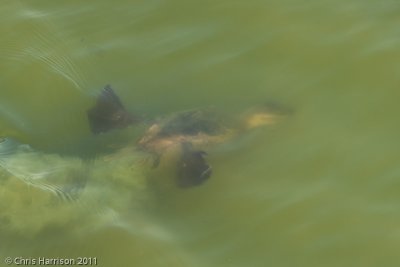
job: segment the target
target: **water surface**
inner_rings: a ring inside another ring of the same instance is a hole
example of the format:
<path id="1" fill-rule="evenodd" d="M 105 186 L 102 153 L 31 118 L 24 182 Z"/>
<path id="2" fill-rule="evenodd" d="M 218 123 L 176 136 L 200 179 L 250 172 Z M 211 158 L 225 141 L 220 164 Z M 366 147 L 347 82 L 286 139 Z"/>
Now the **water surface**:
<path id="1" fill-rule="evenodd" d="M 397 121 L 399 90 L 399 5 L 394 1 L 254 1 L 186 1 L 176 0 L 71 2 L 67 1 L 4 1 L 0 4 L 0 72 L 0 135 L 13 137 L 45 153 L 81 154 L 80 144 L 92 139 L 85 113 L 103 86 L 111 84 L 130 111 L 151 118 L 183 110 L 211 107 L 232 118 L 248 108 L 271 100 L 291 109 L 293 113 L 275 126 L 259 129 L 212 150 L 208 159 L 215 169 L 212 178 L 201 187 L 184 190 L 171 186 L 168 174 L 156 170 L 142 175 L 155 178 L 156 182 L 143 199 L 132 199 L 126 188 L 137 188 L 135 175 L 116 169 L 116 181 L 97 175 L 103 183 L 89 186 L 89 197 L 76 203 L 65 203 L 5 173 L 0 176 L 0 257 L 97 257 L 101 266 L 397 266 L 399 259 L 397 248 L 400 243 L 399 222 L 400 180 L 398 135 L 400 131 Z M 110 139 L 127 138 L 124 134 L 115 133 Z"/>

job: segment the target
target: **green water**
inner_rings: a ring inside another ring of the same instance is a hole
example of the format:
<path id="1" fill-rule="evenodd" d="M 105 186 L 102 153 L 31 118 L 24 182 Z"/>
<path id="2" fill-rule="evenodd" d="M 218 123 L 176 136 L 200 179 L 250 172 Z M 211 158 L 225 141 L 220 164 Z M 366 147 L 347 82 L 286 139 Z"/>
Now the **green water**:
<path id="1" fill-rule="evenodd" d="M 150 170 L 146 177 L 159 177 L 144 199 L 132 199 L 126 189 L 135 186 L 126 176 L 104 181 L 105 188 L 87 187 L 101 196 L 81 205 L 65 203 L 6 174 L 0 175 L 0 267 L 7 256 L 28 258 L 47 257 L 97 257 L 99 266 L 308 266 L 398 266 L 400 238 L 400 179 L 398 134 L 399 92 L 399 5 L 394 1 L 287 1 L 182 1 L 178 0 L 120 1 L 19 1 L 3 0 L 0 4 L 0 135 L 13 137 L 44 152 L 57 153 L 91 138 L 85 112 L 94 102 L 95 96 L 104 85 L 111 84 L 129 110 L 151 118 L 187 109 L 214 107 L 224 114 L 236 115 L 247 108 L 271 100 L 293 110 L 293 114 L 272 127 L 259 129 L 211 151 L 208 160 L 215 170 L 210 180 L 200 187 L 183 190 L 170 186 L 167 175 L 158 170 Z M 109 223 L 109 209 L 116 213 L 119 224 Z"/>

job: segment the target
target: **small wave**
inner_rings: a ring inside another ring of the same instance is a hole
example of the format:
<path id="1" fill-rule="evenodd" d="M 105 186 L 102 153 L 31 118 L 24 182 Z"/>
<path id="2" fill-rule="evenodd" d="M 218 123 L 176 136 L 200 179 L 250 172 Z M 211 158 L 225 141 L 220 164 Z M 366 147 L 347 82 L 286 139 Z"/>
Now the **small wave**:
<path id="1" fill-rule="evenodd" d="M 16 14 L 20 14 L 20 16 L 16 16 L 17 20 L 8 21 L 3 27 L 10 29 L 15 29 L 12 31 L 6 30 L 0 49 L 3 58 L 18 61 L 26 64 L 27 62 L 40 63 L 44 65 L 44 68 L 62 77 L 73 85 L 77 90 L 82 91 L 86 88 L 88 83 L 87 78 L 83 69 L 72 56 L 74 47 L 76 47 L 75 43 L 80 43 L 76 39 L 61 35 L 61 31 L 57 30 L 54 24 L 48 17 L 49 14 L 19 4 L 13 6 Z M 24 33 L 16 36 L 15 31 Z"/>

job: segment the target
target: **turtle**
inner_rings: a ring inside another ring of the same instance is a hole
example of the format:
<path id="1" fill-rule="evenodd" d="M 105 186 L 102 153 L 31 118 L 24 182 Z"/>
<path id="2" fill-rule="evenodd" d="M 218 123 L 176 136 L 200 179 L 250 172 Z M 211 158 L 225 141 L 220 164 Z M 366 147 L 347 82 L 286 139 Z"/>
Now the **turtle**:
<path id="1" fill-rule="evenodd" d="M 236 123 L 226 122 L 211 110 L 207 109 L 188 110 L 171 114 L 145 123 L 147 128 L 136 143 L 136 148 L 151 154 L 153 159 L 153 169 L 158 166 L 161 158 L 170 151 L 179 150 L 179 156 L 176 162 L 176 184 L 180 187 L 187 188 L 200 185 L 210 178 L 213 169 L 206 161 L 207 154 L 206 149 L 213 146 L 230 140 L 244 132 L 265 125 L 275 124 L 280 117 L 287 115 L 290 111 L 275 103 L 268 102 L 261 107 L 251 109 L 245 112 L 238 118 Z M 87 111 L 88 118 L 92 133 L 96 135 L 115 129 L 119 129 L 138 124 L 140 120 L 126 110 L 121 101 L 109 84 L 100 93 L 94 106 Z"/>
<path id="2" fill-rule="evenodd" d="M 227 123 L 212 111 L 205 109 L 189 110 L 175 113 L 153 120 L 145 122 L 138 116 L 128 112 L 110 85 L 106 85 L 98 96 L 95 105 L 86 111 L 91 132 L 95 135 L 103 134 L 115 129 L 121 129 L 140 123 L 145 123 L 146 127 L 142 136 L 138 138 L 133 146 L 129 145 L 125 148 L 103 157 L 99 160 L 96 155 L 91 159 L 85 159 L 77 157 L 68 157 L 56 154 L 48 154 L 37 151 L 26 144 L 22 144 L 11 138 L 0 138 L 0 166 L 15 176 L 36 187 L 50 191 L 66 199 L 75 199 L 84 188 L 91 171 L 94 162 L 107 162 L 114 161 L 114 166 L 119 164 L 127 167 L 137 162 L 138 151 L 150 154 L 153 159 L 152 167 L 156 168 L 162 158 L 171 151 L 178 151 L 178 157 L 176 161 L 176 185 L 185 188 L 201 185 L 212 176 L 212 166 L 205 160 L 208 154 L 206 150 L 213 146 L 230 140 L 244 131 L 268 124 L 274 124 L 280 116 L 288 114 L 277 105 L 269 104 L 259 109 L 252 109 L 241 116 L 237 128 L 233 127 L 234 123 Z"/>
<path id="3" fill-rule="evenodd" d="M 61 215 L 70 210 L 68 205 L 55 206 L 52 199 L 43 198 L 43 201 L 21 200 L 21 205 L 32 205 L 31 213 L 35 214 L 36 210 L 54 206 L 58 212 L 51 213 L 39 223 L 32 216 L 32 223 L 21 224 L 26 212 L 17 215 L 12 207 L 4 206 L 9 200 L 8 195 L 19 195 L 22 189 L 12 182 L 1 170 L 31 186 L 37 188 L 34 198 L 40 198 L 46 194 L 40 194 L 43 190 L 68 203 L 81 203 L 93 213 L 93 207 L 102 207 L 99 212 L 109 219 L 131 210 L 131 205 L 152 202 L 152 197 L 147 184 L 147 173 L 140 164 L 146 155 L 151 155 L 151 168 L 157 168 L 161 160 L 172 153 L 177 155 L 170 163 L 175 164 L 175 183 L 178 188 L 193 188 L 204 184 L 212 176 L 213 168 L 207 161 L 207 155 L 215 145 L 229 141 L 249 130 L 265 125 L 276 123 L 280 117 L 289 113 L 278 105 L 269 103 L 259 108 L 252 108 L 231 121 L 220 117 L 211 109 L 200 109 L 181 111 L 151 120 L 144 120 L 142 116 L 134 115 L 127 111 L 122 102 L 113 89 L 108 85 L 100 92 L 93 107 L 89 108 L 86 113 L 90 130 L 95 137 L 129 127 L 144 125 L 142 133 L 133 142 L 127 143 L 124 147 L 103 155 L 96 154 L 91 157 L 74 156 L 59 154 L 44 153 L 9 137 L 0 138 L 0 183 L 5 194 L 0 195 L 0 206 L 3 210 L 0 219 L 4 218 L 20 230 L 26 228 L 32 231 L 32 227 L 41 228 L 48 224 L 58 223 Z M 82 214 L 88 213 L 86 208 L 75 216 L 77 221 L 81 220 Z"/>

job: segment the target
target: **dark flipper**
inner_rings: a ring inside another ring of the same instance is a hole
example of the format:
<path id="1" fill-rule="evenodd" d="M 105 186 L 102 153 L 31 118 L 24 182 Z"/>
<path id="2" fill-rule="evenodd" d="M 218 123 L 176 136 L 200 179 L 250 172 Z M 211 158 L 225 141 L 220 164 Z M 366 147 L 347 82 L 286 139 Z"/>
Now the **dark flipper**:
<path id="1" fill-rule="evenodd" d="M 178 163 L 178 167 L 177 186 L 185 188 L 200 185 L 205 181 L 211 176 L 212 170 L 211 166 L 210 166 L 203 157 L 207 154 L 203 151 L 194 150 L 190 143 L 183 143 L 182 146 L 183 153 L 181 158 Z"/>
<path id="2" fill-rule="evenodd" d="M 95 106 L 87 111 L 87 113 L 92 133 L 97 134 L 108 131 L 112 129 L 119 128 L 124 128 L 135 122 L 133 116 L 126 111 L 120 100 L 108 84 L 103 90 L 99 96 L 97 102 Z"/>

